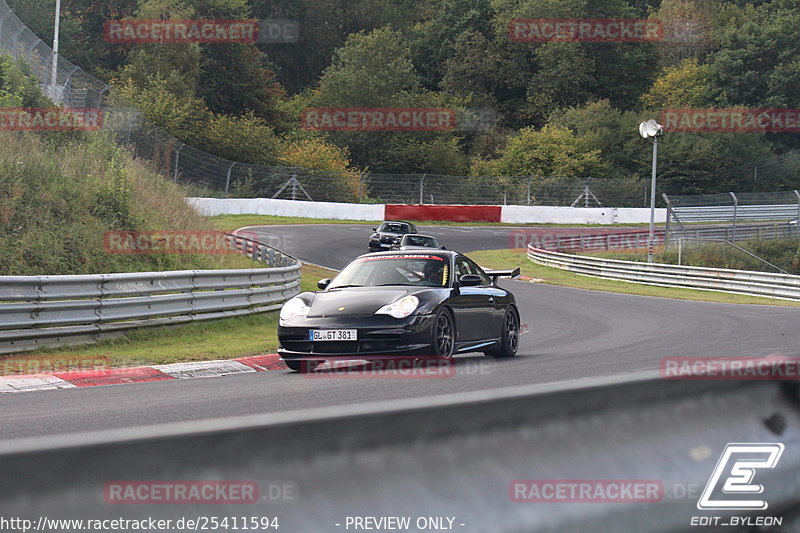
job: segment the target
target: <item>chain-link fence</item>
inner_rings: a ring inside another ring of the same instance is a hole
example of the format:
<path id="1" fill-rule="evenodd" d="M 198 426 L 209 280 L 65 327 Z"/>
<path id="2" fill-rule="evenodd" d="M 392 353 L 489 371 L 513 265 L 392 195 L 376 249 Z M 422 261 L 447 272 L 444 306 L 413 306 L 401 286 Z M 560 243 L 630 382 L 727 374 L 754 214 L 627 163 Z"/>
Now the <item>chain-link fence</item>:
<path id="1" fill-rule="evenodd" d="M 797 183 L 798 176 L 800 176 L 800 150 L 792 150 L 779 155 L 751 162 L 732 169 L 731 174 L 740 189 L 752 192 L 767 191 L 790 187 Z"/>
<path id="2" fill-rule="evenodd" d="M 758 237 L 754 237 L 735 242 L 721 238 L 697 238 L 680 235 L 675 238 L 670 247 L 664 250 L 657 259 L 660 263 L 751 271 L 774 272 L 786 274 L 800 274 L 800 266 L 796 241 L 790 237 L 775 236 L 770 243 Z"/>
<path id="3" fill-rule="evenodd" d="M 53 50 L 29 30 L 10 9 L 5 0 L 0 0 L 0 50 L 29 63 L 45 94 L 59 105 L 76 108 L 102 108 L 104 112 L 103 128 L 137 157 L 150 161 L 158 171 L 189 186 L 193 195 L 280 198 L 301 200 L 385 203 L 551 205 L 641 207 L 647 205 L 647 184 L 641 180 L 529 176 L 504 177 L 488 176 L 450 176 L 427 174 L 385 174 L 335 173 L 287 167 L 257 165 L 233 161 L 218 157 L 183 143 L 143 117 L 135 108 L 105 105 L 110 86 L 61 57 L 53 70 Z"/>
<path id="4" fill-rule="evenodd" d="M 668 249 L 663 260 L 680 264 L 684 253 L 689 264 L 749 270 L 762 270 L 794 273 L 800 271 L 797 243 L 800 239 L 800 191 L 794 190 L 762 193 L 732 193 L 684 196 L 663 196 L 667 207 L 666 244 Z M 781 240 L 791 243 L 783 247 Z M 774 245 L 764 244 L 768 241 L 775 241 Z"/>

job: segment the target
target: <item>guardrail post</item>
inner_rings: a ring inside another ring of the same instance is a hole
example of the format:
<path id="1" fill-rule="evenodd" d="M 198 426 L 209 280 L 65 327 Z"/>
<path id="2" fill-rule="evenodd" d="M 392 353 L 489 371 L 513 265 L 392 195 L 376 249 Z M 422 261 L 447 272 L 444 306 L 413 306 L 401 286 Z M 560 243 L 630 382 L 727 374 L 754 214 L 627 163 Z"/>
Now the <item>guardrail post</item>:
<path id="1" fill-rule="evenodd" d="M 180 151 L 186 145 L 182 143 L 180 147 L 176 150 L 175 157 L 173 175 L 173 181 L 177 181 L 179 158 Z"/>
<path id="2" fill-rule="evenodd" d="M 795 228 L 797 235 L 798 239 L 800 239 L 800 192 L 797 190 L 792 191 L 794 192 L 798 199 L 798 207 L 797 218 L 795 222 Z"/>
<path id="3" fill-rule="evenodd" d="M 669 245 L 669 237 L 670 231 L 671 217 L 673 216 L 672 205 L 670 200 L 666 193 L 662 193 L 662 198 L 664 199 L 667 209 L 665 227 L 665 250 Z"/>
<path id="4" fill-rule="evenodd" d="M 274 250 L 270 248 L 268 254 L 269 259 L 268 262 L 268 266 L 273 267 L 275 262 L 275 252 Z"/>
<path id="5" fill-rule="evenodd" d="M 533 177 L 534 176 L 528 176 L 527 183 L 527 205 L 530 206 L 531 204 L 531 185 Z"/>
<path id="6" fill-rule="evenodd" d="M 733 221 L 732 230 L 732 242 L 736 242 L 736 224 L 737 220 L 738 200 L 737 196 L 733 192 L 729 192 L 734 201 Z"/>
<path id="7" fill-rule="evenodd" d="M 225 192 L 226 196 L 228 195 L 230 182 L 231 180 L 232 170 L 236 163 L 237 162 L 233 162 L 229 167 L 227 171 L 227 174 L 225 188 Z"/>
<path id="8" fill-rule="evenodd" d="M 427 174 L 423 174 L 420 179 L 419 186 L 419 205 L 425 204 L 424 203 L 424 181 Z"/>

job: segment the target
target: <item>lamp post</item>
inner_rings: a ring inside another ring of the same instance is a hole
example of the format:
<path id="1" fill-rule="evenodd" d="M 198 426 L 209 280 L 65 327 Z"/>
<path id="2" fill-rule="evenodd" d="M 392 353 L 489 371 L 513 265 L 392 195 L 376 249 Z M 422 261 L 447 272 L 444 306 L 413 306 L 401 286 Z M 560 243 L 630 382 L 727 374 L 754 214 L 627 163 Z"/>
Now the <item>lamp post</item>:
<path id="1" fill-rule="evenodd" d="M 56 0 L 55 12 L 54 31 L 53 49 L 50 82 L 50 97 L 56 100 L 56 95 L 57 71 L 58 65 L 59 43 L 60 10 L 61 0 Z"/>
<path id="2" fill-rule="evenodd" d="M 662 126 L 657 123 L 653 118 L 639 125 L 639 132 L 641 137 L 646 139 L 652 137 L 653 139 L 653 150 L 652 169 L 650 195 L 650 218 L 648 248 L 648 256 L 647 258 L 649 263 L 653 263 L 654 241 L 655 209 L 656 187 L 656 178 L 657 162 L 658 144 L 659 136 L 663 133 Z"/>

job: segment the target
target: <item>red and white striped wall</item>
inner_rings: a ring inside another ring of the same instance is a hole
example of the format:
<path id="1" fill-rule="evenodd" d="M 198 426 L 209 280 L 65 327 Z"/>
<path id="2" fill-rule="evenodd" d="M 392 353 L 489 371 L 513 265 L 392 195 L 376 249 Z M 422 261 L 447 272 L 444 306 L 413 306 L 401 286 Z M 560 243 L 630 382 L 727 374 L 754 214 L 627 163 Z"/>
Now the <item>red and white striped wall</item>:
<path id="1" fill-rule="evenodd" d="M 649 208 L 625 208 L 605 207 L 587 208 L 552 206 L 451 205 L 356 204 L 344 203 L 300 201 L 261 198 L 244 199 L 188 198 L 186 199 L 199 213 L 210 216 L 225 214 L 244 214 L 369 221 L 397 219 L 401 220 L 475 222 L 497 222 L 517 224 L 628 224 L 649 222 L 650 212 Z M 666 218 L 666 209 L 656 209 L 656 222 L 664 222 Z"/>

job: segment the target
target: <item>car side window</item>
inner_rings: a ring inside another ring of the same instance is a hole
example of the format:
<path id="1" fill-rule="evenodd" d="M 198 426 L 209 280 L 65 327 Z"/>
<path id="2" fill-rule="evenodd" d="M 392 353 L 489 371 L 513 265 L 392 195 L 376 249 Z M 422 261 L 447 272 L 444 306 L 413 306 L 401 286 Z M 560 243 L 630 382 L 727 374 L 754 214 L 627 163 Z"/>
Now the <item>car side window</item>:
<path id="1" fill-rule="evenodd" d="M 456 260 L 456 270 L 459 279 L 461 275 L 468 274 L 478 275 L 481 279 L 481 285 L 491 285 L 491 280 L 488 275 L 485 274 L 481 268 L 467 257 L 461 256 Z"/>
<path id="2" fill-rule="evenodd" d="M 455 265 L 455 269 L 456 279 L 460 279 L 461 275 L 470 274 L 469 267 L 466 261 L 466 257 L 461 256 L 456 259 Z"/>

